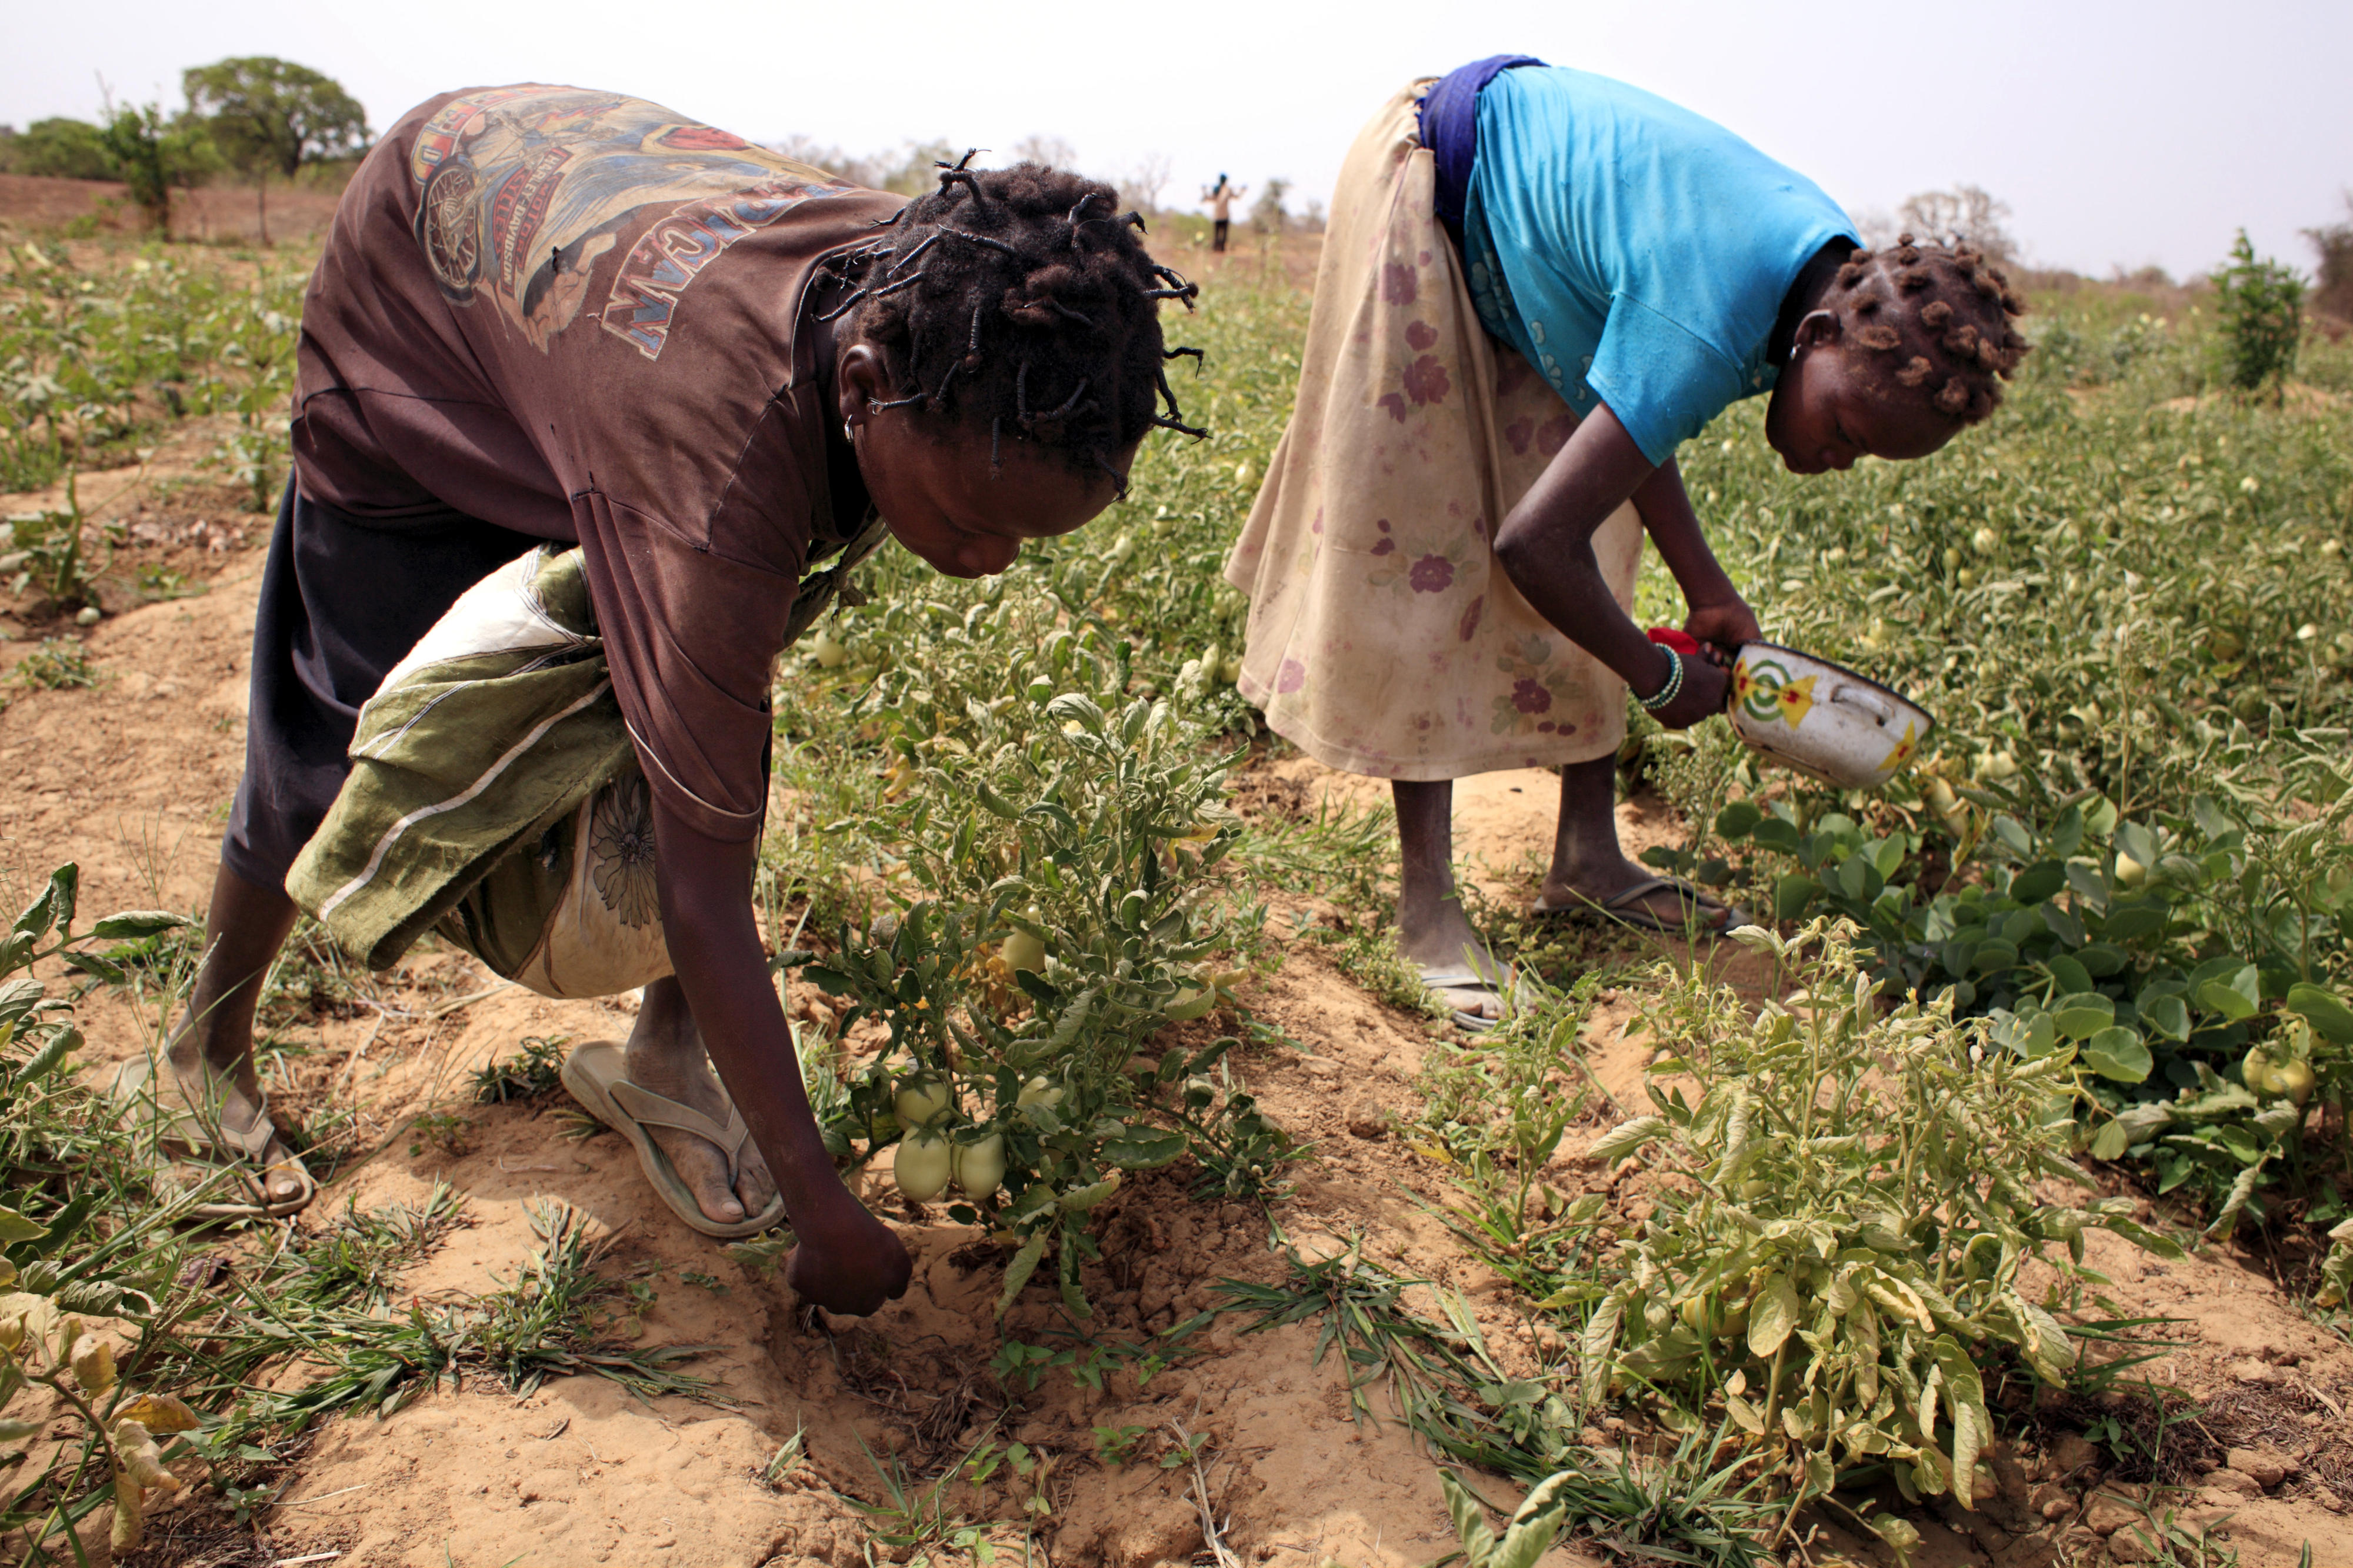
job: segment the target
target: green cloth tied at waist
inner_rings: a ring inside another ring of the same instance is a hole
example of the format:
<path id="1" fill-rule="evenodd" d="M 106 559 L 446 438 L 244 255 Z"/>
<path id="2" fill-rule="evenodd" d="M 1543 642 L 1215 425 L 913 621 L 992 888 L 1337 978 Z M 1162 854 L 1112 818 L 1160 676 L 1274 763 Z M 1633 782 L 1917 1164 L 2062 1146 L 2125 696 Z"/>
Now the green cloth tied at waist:
<path id="1" fill-rule="evenodd" d="M 353 769 L 327 817 L 288 872 L 287 891 L 346 951 L 376 970 L 396 963 L 421 935 L 436 928 L 499 973 L 552 994 L 609 994 L 552 988 L 543 952 L 571 886 L 584 871 L 593 882 L 576 900 L 637 934 L 638 959 L 668 968 L 659 946 L 649 802 L 611 681 L 576 548 L 543 545 L 498 569 L 461 597 L 363 706 L 349 753 Z M 881 542 L 885 527 L 873 518 L 828 570 L 805 576 L 797 592 L 787 640 L 797 639 L 831 603 L 849 570 Z"/>

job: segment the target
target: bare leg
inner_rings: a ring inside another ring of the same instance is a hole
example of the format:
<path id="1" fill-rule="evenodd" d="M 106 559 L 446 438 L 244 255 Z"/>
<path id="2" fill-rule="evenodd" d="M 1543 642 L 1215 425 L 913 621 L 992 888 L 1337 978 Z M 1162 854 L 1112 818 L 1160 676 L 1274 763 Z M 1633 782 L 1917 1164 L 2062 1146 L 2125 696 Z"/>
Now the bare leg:
<path id="1" fill-rule="evenodd" d="M 1544 900 L 1554 907 L 1577 907 L 1581 900 L 1602 901 L 1656 874 L 1627 858 L 1621 850 L 1614 811 L 1616 759 L 1614 753 L 1563 767 L 1560 806 L 1554 857 L 1543 887 Z M 1678 926 L 1689 916 L 1684 897 L 1662 889 L 1641 901 L 1658 920 Z M 1718 923 L 1725 906 L 1711 899 L 1698 905 L 1697 922 L 1704 930 Z"/>
<path id="2" fill-rule="evenodd" d="M 626 1047 L 625 1065 L 628 1079 L 640 1087 L 701 1110 L 724 1123 L 723 1093 L 710 1068 L 707 1054 L 679 981 L 668 976 L 644 988 L 636 1024 Z M 731 1224 L 765 1211 L 777 1190 L 755 1142 L 745 1141 L 735 1183 L 731 1190 L 724 1152 L 705 1140 L 674 1129 L 649 1126 L 646 1130 L 689 1187 L 707 1218 Z"/>
<path id="3" fill-rule="evenodd" d="M 1409 961 L 1426 967 L 1469 967 L 1479 973 L 1500 974 L 1502 969 L 1468 920 L 1457 892 L 1451 863 L 1451 781 L 1392 781 L 1400 846 L 1400 882 L 1398 918 L 1399 952 Z M 1499 1012 L 1493 996 L 1482 991 L 1446 990 L 1440 994 L 1459 1009 L 1493 1017 Z"/>
<path id="4" fill-rule="evenodd" d="M 244 1133 L 262 1117 L 262 1097 L 252 1059 L 253 1024 L 263 979 L 293 925 L 298 911 L 282 889 L 250 883 L 223 865 L 217 870 L 206 921 L 205 955 L 188 1006 L 166 1045 L 166 1058 L 190 1102 L 216 1111 L 225 1129 Z M 265 1179 L 269 1198 L 279 1203 L 299 1197 L 303 1185 L 290 1170 L 277 1169 Z M 275 1164 L 291 1152 L 274 1137 L 265 1152 L 265 1164 Z"/>

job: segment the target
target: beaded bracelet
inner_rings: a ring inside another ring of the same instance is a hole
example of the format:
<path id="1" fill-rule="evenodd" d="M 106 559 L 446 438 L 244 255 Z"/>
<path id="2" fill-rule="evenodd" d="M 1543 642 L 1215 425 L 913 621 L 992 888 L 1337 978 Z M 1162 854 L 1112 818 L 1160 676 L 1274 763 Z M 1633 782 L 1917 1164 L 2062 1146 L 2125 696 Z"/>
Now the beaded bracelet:
<path id="1" fill-rule="evenodd" d="M 1670 673 L 1660 689 L 1647 697 L 1638 697 L 1637 700 L 1645 711 L 1655 713 L 1668 707 L 1681 692 L 1684 679 L 1683 659 L 1672 649 L 1662 649 L 1668 654 L 1671 666 Z"/>

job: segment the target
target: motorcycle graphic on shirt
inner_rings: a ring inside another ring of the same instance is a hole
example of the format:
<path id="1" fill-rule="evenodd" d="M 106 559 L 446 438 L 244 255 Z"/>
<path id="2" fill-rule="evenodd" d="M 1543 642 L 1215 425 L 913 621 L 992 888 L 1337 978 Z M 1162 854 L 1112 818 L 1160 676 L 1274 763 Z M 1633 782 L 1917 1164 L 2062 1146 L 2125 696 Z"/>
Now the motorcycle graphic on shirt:
<path id="1" fill-rule="evenodd" d="M 649 206 L 667 209 L 644 229 L 616 269 L 598 319 L 648 359 L 659 358 L 681 299 L 699 273 L 737 242 L 802 203 L 851 189 L 823 173 L 643 100 L 560 87 L 528 85 L 459 95 L 421 127 L 409 153 L 409 171 L 418 195 L 414 233 L 445 296 L 461 307 L 486 294 L 502 317 L 543 352 L 589 304 L 594 268 Z"/>

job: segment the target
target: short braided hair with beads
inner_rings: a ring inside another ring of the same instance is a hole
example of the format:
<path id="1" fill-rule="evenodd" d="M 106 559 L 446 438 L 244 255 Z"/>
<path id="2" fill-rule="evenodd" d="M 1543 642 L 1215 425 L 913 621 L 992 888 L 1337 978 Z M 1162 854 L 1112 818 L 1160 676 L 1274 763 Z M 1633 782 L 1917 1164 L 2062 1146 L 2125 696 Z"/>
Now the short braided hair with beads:
<path id="1" fill-rule="evenodd" d="M 1922 393 L 1938 411 L 1964 425 L 1979 423 L 2000 404 L 2002 386 L 2031 347 L 2011 323 L 2027 310 L 2003 272 L 1966 244 L 1923 244 L 1907 232 L 1891 247 L 1876 252 L 1857 248 L 1837 273 L 1831 295 L 1841 313 L 1852 319 L 1848 330 L 1862 347 L 1895 357 L 1894 378 L 1899 385 Z"/>
<path id="2" fill-rule="evenodd" d="M 828 265 L 835 292 L 819 319 L 848 315 L 857 333 L 880 350 L 900 395 L 877 407 L 914 406 L 989 437 L 993 471 L 1008 437 L 1053 448 L 1075 472 L 1108 472 L 1124 498 L 1126 485 L 1111 458 L 1157 426 L 1200 438 L 1207 431 L 1186 424 L 1166 374 L 1166 361 L 1201 351 L 1165 348 L 1156 307 L 1165 299 L 1192 306 L 1199 288 L 1153 259 L 1142 244 L 1143 217 L 1120 211 L 1113 188 L 1077 174 L 1025 163 L 1005 169 L 972 169 L 970 151 L 956 164 L 937 164 L 938 188 L 907 204 L 873 242 L 840 254 Z"/>

